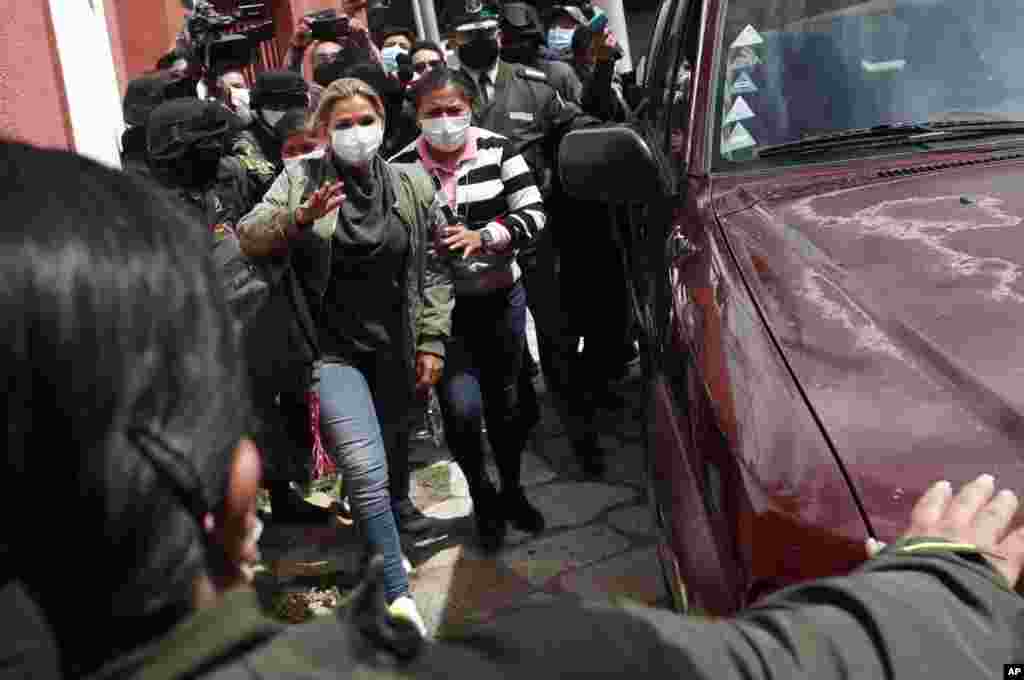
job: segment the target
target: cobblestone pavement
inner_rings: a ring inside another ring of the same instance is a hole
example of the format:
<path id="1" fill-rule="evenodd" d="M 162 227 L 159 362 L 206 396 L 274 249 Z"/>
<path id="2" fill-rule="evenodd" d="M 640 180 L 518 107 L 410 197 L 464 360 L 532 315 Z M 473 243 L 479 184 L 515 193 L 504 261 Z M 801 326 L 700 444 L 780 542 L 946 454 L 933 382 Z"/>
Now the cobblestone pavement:
<path id="1" fill-rule="evenodd" d="M 505 549 L 489 558 L 477 550 L 466 482 L 449 451 L 430 442 L 417 442 L 413 454 L 413 500 L 425 513 L 442 520 L 445 531 L 437 538 L 403 546 L 415 569 L 410 577 L 414 597 L 432 635 L 476 622 L 485 621 L 523 603 L 562 597 L 596 599 L 625 598 L 657 606 L 667 606 L 670 599 L 665 590 L 656 557 L 651 515 L 645 500 L 642 387 L 636 369 L 618 388 L 628 405 L 624 410 L 601 412 L 602 443 L 610 454 L 604 482 L 583 481 L 555 411 L 545 397 L 542 420 L 525 455 L 523 481 L 528 496 L 546 517 L 547 530 L 534 537 L 510 529 Z M 286 529 L 269 525 L 262 546 L 266 570 L 260 575 L 262 584 L 280 592 L 336 585 L 341 593 L 358 578 L 361 549 L 351 525 L 338 527 Z M 325 504 L 330 499 L 321 493 L 312 499 Z"/>

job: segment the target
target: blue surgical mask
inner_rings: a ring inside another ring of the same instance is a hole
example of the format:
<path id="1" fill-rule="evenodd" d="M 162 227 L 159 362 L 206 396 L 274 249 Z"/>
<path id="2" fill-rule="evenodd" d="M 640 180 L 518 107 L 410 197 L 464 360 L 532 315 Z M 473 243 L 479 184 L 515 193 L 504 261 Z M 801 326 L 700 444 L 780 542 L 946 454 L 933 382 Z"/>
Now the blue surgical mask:
<path id="1" fill-rule="evenodd" d="M 547 37 L 547 46 L 553 50 L 561 51 L 570 49 L 575 29 L 570 29 L 554 27 L 548 30 Z"/>
<path id="2" fill-rule="evenodd" d="M 393 73 L 398 71 L 398 67 L 397 58 L 399 53 L 406 54 L 408 53 L 401 47 L 396 45 L 386 47 L 381 50 L 381 54 L 385 71 L 389 73 Z"/>

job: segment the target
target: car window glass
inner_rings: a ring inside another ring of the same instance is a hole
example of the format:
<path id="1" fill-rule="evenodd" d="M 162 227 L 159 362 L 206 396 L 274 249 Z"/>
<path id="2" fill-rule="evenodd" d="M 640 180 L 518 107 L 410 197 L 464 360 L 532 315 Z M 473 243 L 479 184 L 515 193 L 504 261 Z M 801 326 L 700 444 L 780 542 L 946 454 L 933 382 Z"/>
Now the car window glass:
<path id="1" fill-rule="evenodd" d="M 668 150 L 671 138 L 672 124 L 671 115 L 675 107 L 677 93 L 679 93 L 677 67 L 681 59 L 684 36 L 684 23 L 689 2 L 685 0 L 679 0 L 676 4 L 669 23 L 666 28 L 660 53 L 656 61 L 652 61 L 648 66 L 650 87 L 649 91 L 652 98 L 650 104 L 650 118 L 655 136 L 654 141 L 664 150 Z"/>

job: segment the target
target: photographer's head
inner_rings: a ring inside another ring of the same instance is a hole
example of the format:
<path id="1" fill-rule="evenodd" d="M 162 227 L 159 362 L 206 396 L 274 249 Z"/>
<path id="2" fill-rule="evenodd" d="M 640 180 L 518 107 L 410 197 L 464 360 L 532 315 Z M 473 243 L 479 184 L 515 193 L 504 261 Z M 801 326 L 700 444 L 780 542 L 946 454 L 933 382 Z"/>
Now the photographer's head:
<path id="1" fill-rule="evenodd" d="M 0 332 L 7 440 L 0 473 L 13 489 L 44 490 L 74 509 L 69 530 L 55 531 L 50 519 L 23 515 L 21 493 L 4 494 L 0 504 L 9 521 L 5 531 L 12 571 L 35 595 L 57 637 L 67 677 L 85 675 L 120 654 L 156 639 L 194 610 L 213 602 L 220 592 L 245 580 L 245 565 L 259 558 L 252 540 L 258 522 L 254 509 L 260 474 L 259 452 L 244 437 L 249 410 L 235 329 L 209 258 L 209 232 L 143 181 L 75 155 L 1 142 L 2 209 L 12 220 L 0 236 L 0 307 L 8 321 Z M 75 559 L 74 575 L 68 573 L 68 557 Z"/>
<path id="2" fill-rule="evenodd" d="M 365 168 L 376 155 L 383 141 L 386 118 L 384 102 L 376 90 L 364 81 L 354 78 L 343 78 L 333 82 L 323 93 L 314 121 L 317 131 L 321 137 L 329 139 L 332 152 L 341 165 L 356 168 Z"/>
<path id="3" fill-rule="evenodd" d="M 227 136 L 231 128 L 231 114 L 219 103 L 194 99 L 176 99 L 165 103 L 156 108 L 150 116 L 147 134 L 149 161 L 154 173 L 168 186 L 192 189 L 203 189 L 216 178 L 220 160 L 224 156 Z"/>
<path id="4" fill-rule="evenodd" d="M 306 110 L 309 105 L 308 84 L 300 74 L 285 70 L 265 71 L 258 74 L 251 94 L 251 106 L 257 120 L 266 130 L 273 131 L 277 124 L 288 111 L 297 109 Z"/>

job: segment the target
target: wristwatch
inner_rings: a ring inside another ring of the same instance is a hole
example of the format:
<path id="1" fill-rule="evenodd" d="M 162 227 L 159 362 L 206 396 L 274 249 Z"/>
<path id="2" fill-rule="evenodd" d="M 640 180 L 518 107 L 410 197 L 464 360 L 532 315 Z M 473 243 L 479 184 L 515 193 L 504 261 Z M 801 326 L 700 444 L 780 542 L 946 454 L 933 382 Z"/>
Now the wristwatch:
<path id="1" fill-rule="evenodd" d="M 482 249 L 485 253 L 489 252 L 494 241 L 493 233 L 489 231 L 489 229 L 485 228 L 480 231 L 480 235 L 482 247 Z"/>

